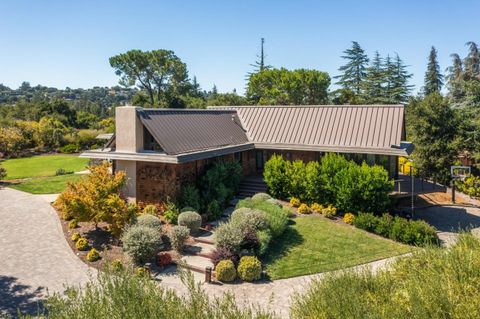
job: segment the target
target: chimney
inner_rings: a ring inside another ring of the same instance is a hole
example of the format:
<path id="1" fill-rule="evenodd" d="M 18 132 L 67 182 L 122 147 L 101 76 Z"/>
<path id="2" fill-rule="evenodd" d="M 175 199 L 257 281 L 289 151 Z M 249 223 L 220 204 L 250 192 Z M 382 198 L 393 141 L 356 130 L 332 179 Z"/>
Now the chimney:
<path id="1" fill-rule="evenodd" d="M 137 111 L 143 108 L 132 106 L 122 106 L 120 107 L 116 107 L 115 111 L 116 137 L 116 152 L 129 152 L 133 153 L 143 151 L 143 125 L 137 115 Z"/>

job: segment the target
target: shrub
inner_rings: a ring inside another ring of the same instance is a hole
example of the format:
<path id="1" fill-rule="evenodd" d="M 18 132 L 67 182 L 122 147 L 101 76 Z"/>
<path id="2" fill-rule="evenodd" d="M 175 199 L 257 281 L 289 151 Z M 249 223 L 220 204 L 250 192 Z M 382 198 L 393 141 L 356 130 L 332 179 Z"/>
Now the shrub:
<path id="1" fill-rule="evenodd" d="M 74 173 L 71 171 L 66 171 L 66 170 L 62 168 L 58 168 L 57 170 L 56 168 L 55 175 L 56 176 L 58 176 L 70 174 Z"/>
<path id="2" fill-rule="evenodd" d="M 123 263 L 119 260 L 118 259 L 113 261 L 112 261 L 111 265 L 111 269 L 115 272 L 119 272 L 123 271 L 124 267 Z"/>
<path id="3" fill-rule="evenodd" d="M 76 219 L 71 219 L 68 224 L 68 228 L 71 229 L 77 228 L 78 227 L 78 223 Z"/>
<path id="4" fill-rule="evenodd" d="M 389 238 L 390 234 L 392 228 L 393 218 L 390 214 L 386 213 L 384 213 L 380 218 L 376 217 L 377 221 L 374 230 L 375 233 L 381 236 Z"/>
<path id="5" fill-rule="evenodd" d="M 237 253 L 240 251 L 244 238 L 243 230 L 231 223 L 221 223 L 217 228 L 214 234 L 215 247 L 220 248 L 225 248 L 233 253 Z"/>
<path id="6" fill-rule="evenodd" d="M 355 215 L 351 213 L 346 213 L 345 215 L 344 213 L 343 220 L 344 222 L 351 225 L 353 224 L 355 217 Z"/>
<path id="7" fill-rule="evenodd" d="M 257 232 L 257 236 L 259 244 L 258 245 L 257 254 L 260 256 L 264 255 L 267 251 L 269 245 L 271 241 L 272 237 L 269 230 L 262 230 Z"/>
<path id="8" fill-rule="evenodd" d="M 78 250 L 83 251 L 87 250 L 89 247 L 89 246 L 88 242 L 86 238 L 80 238 L 76 241 L 76 245 L 75 245 Z"/>
<path id="9" fill-rule="evenodd" d="M 178 225 L 182 226 L 186 226 L 190 231 L 191 235 L 197 233 L 202 224 L 202 220 L 201 216 L 197 213 L 193 211 L 188 211 L 186 212 L 182 212 L 178 217 Z"/>
<path id="10" fill-rule="evenodd" d="M 193 207 L 185 206 L 187 207 L 183 207 L 180 211 L 180 213 L 190 211 L 196 211 Z"/>
<path id="11" fill-rule="evenodd" d="M 211 220 L 217 220 L 221 217 L 222 213 L 222 209 L 218 201 L 214 199 L 208 204 L 207 208 L 207 212 Z"/>
<path id="12" fill-rule="evenodd" d="M 162 243 L 160 233 L 155 229 L 146 226 L 134 225 L 124 231 L 121 239 L 123 243 L 123 249 L 127 255 L 129 255 L 136 264 L 142 264 L 151 260 L 161 247 Z"/>
<path id="13" fill-rule="evenodd" d="M 310 214 L 311 212 L 310 207 L 309 209 L 308 205 L 303 203 L 304 204 L 301 204 L 298 208 L 298 212 L 301 214 Z"/>
<path id="14" fill-rule="evenodd" d="M 148 204 L 150 205 L 146 205 L 143 209 L 143 214 L 147 214 L 155 216 L 159 215 L 158 214 L 158 210 L 157 206 L 156 206 L 152 204 Z"/>
<path id="15" fill-rule="evenodd" d="M 216 265 L 215 270 L 215 275 L 217 279 L 218 280 L 222 282 L 231 282 L 235 280 L 237 275 L 236 272 L 234 263 L 230 260 L 222 260 Z"/>
<path id="16" fill-rule="evenodd" d="M 183 186 L 180 197 L 180 202 L 183 207 L 191 207 L 190 211 L 200 211 L 201 207 L 201 200 L 200 196 L 199 191 L 195 186 L 191 185 L 188 185 L 184 187 Z"/>
<path id="17" fill-rule="evenodd" d="M 353 225 L 358 228 L 371 232 L 374 232 L 378 222 L 378 219 L 371 213 L 359 213 L 354 220 Z"/>
<path id="18" fill-rule="evenodd" d="M 78 145 L 71 143 L 70 143 L 63 146 L 59 149 L 61 153 L 70 154 L 77 152 L 79 147 L 78 146 Z"/>
<path id="19" fill-rule="evenodd" d="M 96 260 L 100 259 L 100 255 L 98 251 L 94 248 L 92 248 L 88 253 L 86 257 L 87 260 L 91 262 L 98 261 Z"/>
<path id="20" fill-rule="evenodd" d="M 157 265 L 162 267 L 165 266 L 172 264 L 173 260 L 171 254 L 167 252 L 161 252 L 157 254 L 157 256 L 156 261 Z"/>
<path id="21" fill-rule="evenodd" d="M 320 162 L 312 161 L 306 164 L 305 169 L 305 190 L 304 199 L 310 202 L 322 202 L 325 200 L 322 196 L 324 192 L 323 188 L 324 188 L 321 172 L 321 167 L 319 163 Z"/>
<path id="22" fill-rule="evenodd" d="M 265 164 L 263 175 L 265 183 L 266 183 L 270 194 L 271 194 L 276 198 L 285 198 L 289 195 L 286 191 L 288 187 L 287 186 L 289 182 L 286 173 L 286 165 L 287 161 L 284 160 L 282 156 L 274 154 Z"/>
<path id="23" fill-rule="evenodd" d="M 245 256 L 240 259 L 240 260 L 237 271 L 240 278 L 245 281 L 252 281 L 257 280 L 261 278 L 261 262 L 256 257 L 252 256 Z"/>
<path id="24" fill-rule="evenodd" d="M 180 212 L 179 208 L 174 203 L 169 200 L 168 199 L 166 205 L 166 209 L 163 214 L 163 215 L 167 222 L 171 224 L 176 224 L 179 216 Z"/>
<path id="25" fill-rule="evenodd" d="M 182 251 L 185 244 L 188 238 L 189 238 L 190 232 L 188 228 L 184 226 L 173 226 L 168 234 L 172 248 L 177 251 Z"/>
<path id="26" fill-rule="evenodd" d="M 217 162 L 211 168 L 206 171 L 205 175 L 201 178 L 199 183 L 200 191 L 200 196 L 207 205 L 207 212 L 212 214 L 212 218 L 216 218 L 220 217 L 222 208 L 226 206 L 227 202 L 232 199 L 238 189 L 242 174 L 242 169 L 240 163 L 236 162 Z M 211 206 L 211 204 L 214 200 L 217 202 L 219 209 L 214 211 Z"/>
<path id="27" fill-rule="evenodd" d="M 4 179 L 6 177 L 7 173 L 6 169 L 2 167 L 0 167 L 0 180 Z"/>
<path id="28" fill-rule="evenodd" d="M 143 214 L 145 215 L 138 216 L 136 221 L 136 225 L 139 226 L 144 226 L 153 229 L 158 232 L 161 232 L 162 228 L 162 224 L 161 220 L 157 217 L 153 215 L 147 214 Z"/>
<path id="29" fill-rule="evenodd" d="M 71 237 L 71 239 L 73 242 L 77 242 L 81 237 L 81 236 L 78 232 L 74 232 Z"/>
<path id="30" fill-rule="evenodd" d="M 257 193 L 251 197 L 254 200 L 262 200 L 266 201 L 270 199 L 272 199 L 272 198 L 269 194 L 265 193 Z"/>
<path id="31" fill-rule="evenodd" d="M 286 228 L 288 223 L 288 219 L 290 212 L 288 209 L 279 207 L 280 206 L 264 201 L 255 201 L 250 198 L 248 198 L 238 202 L 236 208 L 246 207 L 263 211 L 266 215 L 268 222 L 269 229 L 273 238 L 277 237 L 283 233 Z"/>
<path id="32" fill-rule="evenodd" d="M 273 198 L 269 199 L 268 198 L 265 202 L 276 205 L 276 206 L 281 207 L 283 206 L 275 199 Z"/>
<path id="33" fill-rule="evenodd" d="M 239 255 L 234 253 L 230 250 L 226 248 L 220 247 L 219 247 L 210 253 L 210 258 L 215 267 L 221 260 L 230 260 L 235 264 L 233 265 L 237 266 L 240 258 Z"/>
<path id="34" fill-rule="evenodd" d="M 292 197 L 290 200 L 290 204 L 294 207 L 299 207 L 301 203 L 300 201 L 301 200 L 295 197 Z"/>
<path id="35" fill-rule="evenodd" d="M 324 208 L 323 205 L 317 203 L 313 203 L 311 206 L 311 209 L 314 213 L 321 214 Z"/>
<path id="36" fill-rule="evenodd" d="M 301 200 L 307 200 L 306 195 L 306 189 L 305 185 L 306 177 L 306 168 L 305 163 L 301 160 L 296 160 L 294 161 L 287 161 L 285 166 L 286 170 L 285 172 L 287 177 L 288 182 L 286 192 L 291 196 L 299 198 Z"/>
<path id="37" fill-rule="evenodd" d="M 322 215 L 328 218 L 331 218 L 337 214 L 337 209 L 331 204 L 326 207 L 324 207 L 322 211 Z"/>
<path id="38" fill-rule="evenodd" d="M 264 211 L 243 207 L 238 209 L 237 209 L 231 214 L 230 218 L 230 222 L 239 225 L 245 225 L 251 228 L 256 231 L 261 230 L 267 229 L 269 225 L 268 224 L 268 220 L 266 215 Z"/>

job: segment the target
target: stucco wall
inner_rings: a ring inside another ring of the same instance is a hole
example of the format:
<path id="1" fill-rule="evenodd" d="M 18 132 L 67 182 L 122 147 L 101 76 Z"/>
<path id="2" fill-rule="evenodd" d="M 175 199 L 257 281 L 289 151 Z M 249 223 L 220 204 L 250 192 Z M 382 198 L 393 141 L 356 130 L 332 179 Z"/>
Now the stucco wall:
<path id="1" fill-rule="evenodd" d="M 118 107 L 115 109 L 116 141 L 116 151 L 121 152 L 137 152 L 143 150 L 143 125 L 138 117 L 136 113 L 137 107 L 129 106 L 125 106 L 123 107 Z"/>
<path id="2" fill-rule="evenodd" d="M 117 160 L 115 163 L 115 171 L 125 171 L 127 176 L 127 183 L 124 189 L 124 192 L 127 197 L 129 201 L 135 201 L 137 194 L 137 162 L 133 161 L 128 161 Z"/>

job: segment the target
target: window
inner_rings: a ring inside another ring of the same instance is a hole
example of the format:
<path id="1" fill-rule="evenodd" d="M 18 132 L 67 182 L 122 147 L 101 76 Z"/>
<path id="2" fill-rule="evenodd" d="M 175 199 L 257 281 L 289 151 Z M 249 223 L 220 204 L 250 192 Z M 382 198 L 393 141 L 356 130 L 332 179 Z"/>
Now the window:
<path id="1" fill-rule="evenodd" d="M 162 151 L 162 149 L 158 143 L 146 128 L 144 126 L 144 150 L 147 151 L 158 151 L 156 152 Z"/>

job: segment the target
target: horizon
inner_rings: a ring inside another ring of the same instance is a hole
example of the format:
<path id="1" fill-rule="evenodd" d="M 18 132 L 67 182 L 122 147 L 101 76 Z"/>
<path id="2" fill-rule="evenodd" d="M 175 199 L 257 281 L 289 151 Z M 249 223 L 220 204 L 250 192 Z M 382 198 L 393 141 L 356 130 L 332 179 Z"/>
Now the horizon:
<path id="1" fill-rule="evenodd" d="M 476 29 L 476 13 L 480 7 L 480 2 L 464 1 L 461 6 L 446 1 L 417 3 L 411 0 L 398 4 L 369 0 L 360 4 L 353 1 L 344 1 L 340 3 L 317 3 L 310 1 L 291 3 L 286 1 L 257 3 L 250 1 L 232 4 L 213 1 L 206 4 L 189 1 L 179 4 L 124 1 L 120 3 L 110 1 L 99 3 L 89 1 L 73 4 L 54 1 L 47 3 L 29 3 L 25 1 L 9 1 L 0 3 L 0 11 L 9 13 L 0 23 L 0 34 L 4 41 L 0 57 L 0 83 L 16 90 L 23 82 L 61 89 L 72 88 L 112 87 L 118 85 L 118 78 L 108 62 L 108 57 L 134 49 L 146 50 L 161 49 L 171 50 L 186 63 L 190 78 L 196 76 L 202 90 L 209 91 L 215 84 L 220 92 L 230 92 L 235 89 L 242 96 L 245 89 L 245 75 L 251 70 L 260 50 L 260 38 L 265 37 L 266 64 L 279 68 L 296 69 L 300 68 L 315 69 L 327 72 L 331 78 L 330 90 L 336 89 L 334 76 L 338 75 L 338 69 L 344 62 L 340 56 L 356 40 L 371 58 L 376 50 L 384 57 L 398 53 L 413 75 L 410 83 L 415 86 L 413 93 L 418 93 L 422 86 L 430 47 L 435 46 L 438 51 L 438 58 L 442 73 L 450 64 L 450 54 L 457 53 L 463 58 L 467 52 L 466 41 L 480 42 Z M 126 22 L 134 27 L 126 27 Z"/>

